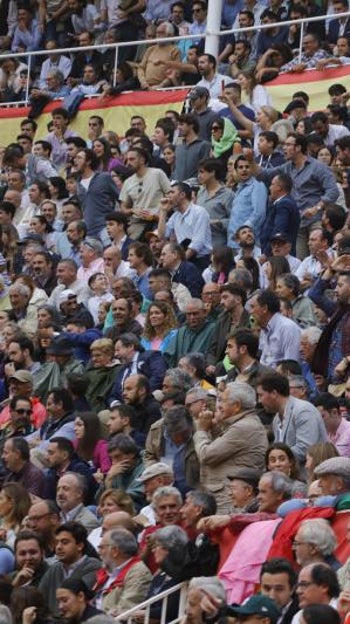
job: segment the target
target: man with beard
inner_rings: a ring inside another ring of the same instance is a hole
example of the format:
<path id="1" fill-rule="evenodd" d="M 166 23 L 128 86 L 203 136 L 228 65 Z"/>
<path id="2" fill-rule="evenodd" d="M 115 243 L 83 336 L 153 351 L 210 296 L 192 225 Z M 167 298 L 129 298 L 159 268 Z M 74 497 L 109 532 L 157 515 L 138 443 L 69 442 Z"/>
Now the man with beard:
<path id="1" fill-rule="evenodd" d="M 146 376 L 138 374 L 133 374 L 126 378 L 123 384 L 122 394 L 123 402 L 133 407 L 135 412 L 134 427 L 141 434 L 143 434 L 143 444 L 152 424 L 162 417 L 159 404 L 153 396 L 150 390 L 149 382 Z"/>
<path id="2" fill-rule="evenodd" d="M 254 257 L 257 261 L 261 254 L 261 249 L 256 243 L 254 233 L 252 228 L 248 225 L 243 225 L 236 231 L 235 235 L 235 239 L 239 246 L 239 250 L 234 259 L 236 263 L 242 258 L 247 256 L 249 253 L 249 257 Z"/>
<path id="3" fill-rule="evenodd" d="M 221 287 L 221 299 L 220 301 L 223 311 L 218 317 L 209 347 L 207 351 L 207 367 L 206 372 L 210 375 L 214 374 L 217 363 L 222 361 L 225 356 L 226 343 L 228 334 L 237 328 L 249 327 L 249 315 L 244 307 L 246 303 L 246 295 L 244 290 L 234 284 L 226 284 Z"/>
<path id="4" fill-rule="evenodd" d="M 44 290 L 49 297 L 57 284 L 57 279 L 55 274 L 53 257 L 46 251 L 36 253 L 33 259 L 33 275 L 36 286 Z"/>
<path id="5" fill-rule="evenodd" d="M 48 563 L 44 560 L 44 547 L 40 536 L 32 531 L 24 530 L 19 532 L 16 538 L 14 546 L 15 559 L 16 569 L 11 577 L 11 582 L 13 587 L 30 586 L 38 587 L 41 579 L 49 567 Z"/>

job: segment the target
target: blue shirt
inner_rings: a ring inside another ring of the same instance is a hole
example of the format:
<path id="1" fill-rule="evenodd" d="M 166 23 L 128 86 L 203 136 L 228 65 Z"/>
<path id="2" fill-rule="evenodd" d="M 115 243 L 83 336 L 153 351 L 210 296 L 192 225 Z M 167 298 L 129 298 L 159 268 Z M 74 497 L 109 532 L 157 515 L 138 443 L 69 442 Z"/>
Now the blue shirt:
<path id="1" fill-rule="evenodd" d="M 269 321 L 267 326 L 261 330 L 259 342 L 261 353 L 260 363 L 266 366 L 275 367 L 279 361 L 287 359 L 298 361 L 300 360 L 300 340 L 301 330 L 295 322 L 285 317 L 280 313 L 275 313 Z"/>
<path id="2" fill-rule="evenodd" d="M 266 212 L 268 195 L 267 189 L 264 183 L 257 181 L 253 176 L 246 182 L 238 184 L 236 195 L 233 200 L 232 209 L 228 226 L 228 246 L 238 249 L 239 247 L 238 243 L 233 239 L 235 234 L 240 227 L 246 225 L 253 229 L 256 242 L 260 244 L 260 232 L 266 216 Z"/>
<path id="3" fill-rule="evenodd" d="M 202 257 L 211 253 L 212 249 L 212 240 L 209 216 L 205 208 L 192 203 L 190 203 L 184 214 L 176 210 L 166 224 L 165 236 L 169 239 L 173 233 L 179 245 L 188 238 L 191 242 L 187 247 L 195 251 L 197 257 Z"/>

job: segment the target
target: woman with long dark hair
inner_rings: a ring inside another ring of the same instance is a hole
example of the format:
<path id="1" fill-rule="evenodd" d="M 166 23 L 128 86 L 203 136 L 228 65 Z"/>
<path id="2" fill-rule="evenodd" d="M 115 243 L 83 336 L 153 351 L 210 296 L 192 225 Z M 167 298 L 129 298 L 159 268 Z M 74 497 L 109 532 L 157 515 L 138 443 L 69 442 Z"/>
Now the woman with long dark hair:
<path id="1" fill-rule="evenodd" d="M 74 445 L 77 455 L 91 465 L 94 470 L 100 470 L 103 474 L 107 473 L 111 466 L 111 462 L 108 455 L 107 446 L 107 441 L 102 439 L 101 432 L 101 425 L 98 416 L 93 412 L 79 412 L 75 419 L 74 428 L 76 439 Z"/>

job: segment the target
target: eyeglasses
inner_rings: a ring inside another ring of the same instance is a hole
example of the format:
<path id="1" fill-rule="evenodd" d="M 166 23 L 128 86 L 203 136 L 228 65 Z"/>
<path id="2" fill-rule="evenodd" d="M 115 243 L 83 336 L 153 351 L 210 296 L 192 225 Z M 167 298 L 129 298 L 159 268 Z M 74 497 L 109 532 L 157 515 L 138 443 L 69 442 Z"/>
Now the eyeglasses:
<path id="1" fill-rule="evenodd" d="M 19 408 L 14 410 L 17 414 L 22 415 L 30 415 L 34 412 L 30 409 Z"/>
<path id="2" fill-rule="evenodd" d="M 212 126 L 212 131 L 216 131 L 222 129 L 218 126 Z"/>
<path id="3" fill-rule="evenodd" d="M 297 589 L 298 588 L 306 588 L 314 584 L 316 584 L 315 583 L 311 581 L 309 582 L 305 581 L 301 581 L 296 584 Z"/>

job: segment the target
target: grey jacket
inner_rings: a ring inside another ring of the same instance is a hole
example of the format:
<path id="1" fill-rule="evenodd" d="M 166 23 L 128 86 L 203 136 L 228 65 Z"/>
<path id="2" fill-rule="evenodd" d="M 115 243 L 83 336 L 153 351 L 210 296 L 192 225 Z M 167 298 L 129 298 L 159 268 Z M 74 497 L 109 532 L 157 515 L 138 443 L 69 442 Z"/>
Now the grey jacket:
<path id="1" fill-rule="evenodd" d="M 53 615 L 58 616 L 58 608 L 56 600 L 56 591 L 66 577 L 63 566 L 59 561 L 51 566 L 49 568 L 40 581 L 39 588 L 44 595 L 49 608 Z M 84 556 L 69 576 L 69 578 L 83 580 L 90 589 L 94 586 L 96 578 L 96 571 L 102 567 L 101 561 L 95 558 Z"/>
<path id="2" fill-rule="evenodd" d="M 282 420 L 278 414 L 273 418 L 273 432 L 275 437 L 275 441 L 279 441 L 288 445 L 301 465 L 305 463 L 307 450 L 312 444 L 327 441 L 327 433 L 321 416 L 317 408 L 307 401 L 290 396 L 287 401 Z"/>

